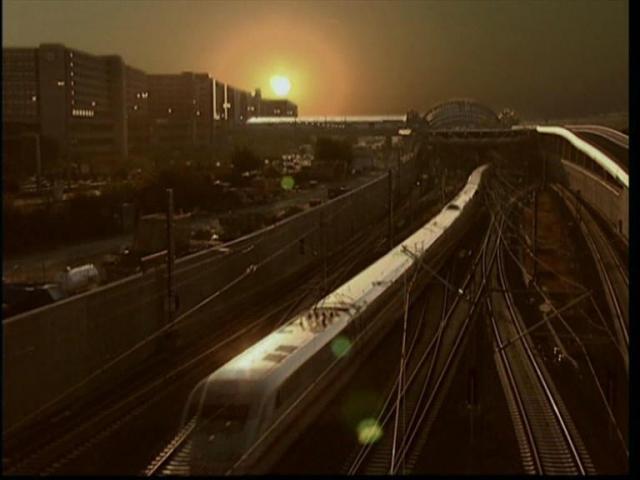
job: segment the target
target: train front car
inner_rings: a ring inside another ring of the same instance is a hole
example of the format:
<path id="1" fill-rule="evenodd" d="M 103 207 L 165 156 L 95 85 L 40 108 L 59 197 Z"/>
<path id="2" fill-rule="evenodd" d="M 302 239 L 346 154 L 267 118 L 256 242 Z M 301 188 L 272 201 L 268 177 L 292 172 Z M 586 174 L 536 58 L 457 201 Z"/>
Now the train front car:
<path id="1" fill-rule="evenodd" d="M 220 370 L 210 376 L 205 383 L 201 393 L 193 398 L 197 405 L 191 406 L 189 410 L 197 410 L 196 422 L 192 436 L 192 443 L 190 464 L 192 475 L 222 474 L 240 458 L 242 454 L 255 442 L 261 405 L 260 383 L 251 380 L 241 381 L 237 378 L 218 378 L 225 375 L 228 371 Z"/>

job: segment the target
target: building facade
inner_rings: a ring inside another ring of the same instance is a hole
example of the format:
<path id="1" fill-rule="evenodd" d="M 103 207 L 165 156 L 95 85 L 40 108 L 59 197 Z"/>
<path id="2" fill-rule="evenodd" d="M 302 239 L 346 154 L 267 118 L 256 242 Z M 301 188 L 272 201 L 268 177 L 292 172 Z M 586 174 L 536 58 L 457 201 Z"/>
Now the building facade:
<path id="1" fill-rule="evenodd" d="M 259 116 L 266 117 L 298 117 L 298 108 L 296 104 L 286 99 L 260 99 Z"/>
<path id="2" fill-rule="evenodd" d="M 125 89 L 127 128 L 129 153 L 136 154 L 147 153 L 150 140 L 149 93 L 149 86 L 148 77 L 146 73 L 138 69 L 126 65 Z"/>
<path id="3" fill-rule="evenodd" d="M 10 132 L 32 131 L 39 134 L 43 140 L 56 143 L 58 158 L 79 161 L 88 156 L 109 162 L 128 157 L 126 113 L 124 103 L 125 69 L 121 58 L 117 56 L 96 56 L 57 44 L 43 44 L 36 48 L 3 48 L 3 126 Z"/>
<path id="4" fill-rule="evenodd" d="M 63 162 L 113 165 L 126 160 L 130 154 L 142 154 L 161 149 L 201 149 L 213 146 L 216 127 L 243 125 L 250 117 L 269 116 L 297 116 L 297 105 L 287 100 L 265 100 L 258 89 L 254 94 L 211 78 L 207 73 L 150 74 L 125 64 L 118 55 L 94 55 L 59 44 L 42 44 L 34 48 L 3 48 L 3 125 L 5 133 L 16 138 L 37 134 L 41 141 L 55 144 L 56 157 Z"/>
<path id="5" fill-rule="evenodd" d="M 213 79 L 206 73 L 184 72 L 180 74 L 154 75 L 148 75 L 149 97 L 150 145 L 152 149 L 170 148 L 175 149 L 193 149 L 210 147 L 212 143 L 213 116 L 214 106 Z"/>

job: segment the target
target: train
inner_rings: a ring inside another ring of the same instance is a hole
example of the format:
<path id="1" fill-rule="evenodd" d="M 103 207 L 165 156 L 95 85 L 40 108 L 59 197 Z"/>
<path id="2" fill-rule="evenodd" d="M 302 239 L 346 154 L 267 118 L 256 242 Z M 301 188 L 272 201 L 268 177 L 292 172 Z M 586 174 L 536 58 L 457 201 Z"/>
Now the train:
<path id="1" fill-rule="evenodd" d="M 195 417 L 195 426 L 192 433 L 190 460 L 191 474 L 259 473 L 276 460 L 295 439 L 295 432 L 307 425 L 339 389 L 401 315 L 404 299 L 399 293 L 404 287 L 404 281 L 420 264 L 428 266 L 415 276 L 424 284 L 445 261 L 464 234 L 477 220 L 481 201 L 478 195 L 488 164 L 474 169 L 461 191 L 430 221 L 382 257 L 307 310 L 302 312 L 206 377 L 190 393 L 183 415 L 183 423 Z"/>

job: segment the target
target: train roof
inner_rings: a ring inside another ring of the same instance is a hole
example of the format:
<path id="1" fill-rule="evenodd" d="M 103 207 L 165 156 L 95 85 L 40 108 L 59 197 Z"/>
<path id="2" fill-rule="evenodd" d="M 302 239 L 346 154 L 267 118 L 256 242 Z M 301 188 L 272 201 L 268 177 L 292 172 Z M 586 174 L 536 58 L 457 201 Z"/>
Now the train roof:
<path id="1" fill-rule="evenodd" d="M 575 147 L 587 155 L 602 167 L 625 187 L 628 188 L 629 184 L 629 175 L 619 165 L 600 150 L 580 138 L 572 132 L 565 128 L 552 126 L 536 126 L 536 130 L 540 133 L 554 134 L 563 137 L 567 140 Z"/>
<path id="2" fill-rule="evenodd" d="M 359 312 L 368 306 L 406 271 L 440 236 L 457 218 L 464 207 L 477 191 L 482 174 L 485 169 L 486 165 L 475 169 L 465 186 L 452 201 L 445 205 L 438 215 L 385 255 L 318 302 L 310 309 L 297 315 L 285 324 L 228 362 L 208 377 L 210 381 L 233 381 L 241 379 L 247 381 L 258 381 L 275 374 L 284 378 L 294 371 L 296 367 L 314 354 L 337 336 Z"/>

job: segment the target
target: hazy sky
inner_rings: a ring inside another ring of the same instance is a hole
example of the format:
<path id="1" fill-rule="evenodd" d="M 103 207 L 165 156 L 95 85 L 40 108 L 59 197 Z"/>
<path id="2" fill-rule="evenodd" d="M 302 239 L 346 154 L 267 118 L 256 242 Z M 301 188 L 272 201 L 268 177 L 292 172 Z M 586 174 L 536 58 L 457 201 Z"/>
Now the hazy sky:
<path id="1" fill-rule="evenodd" d="M 3 0 L 3 46 L 33 46 L 45 42 L 57 42 L 93 53 L 121 55 L 127 63 L 151 73 L 201 71 L 248 90 L 261 86 L 264 96 L 272 96 L 269 80 L 274 73 L 287 76 L 293 85 L 289 97 L 300 105 L 300 115 L 402 113 L 413 108 L 424 112 L 436 102 L 453 97 L 472 97 L 498 110 L 508 105 L 526 117 L 558 117 L 628 110 L 628 2 L 620 0 L 546 0 L 334 1 L 302 1 L 142 0 Z"/>

